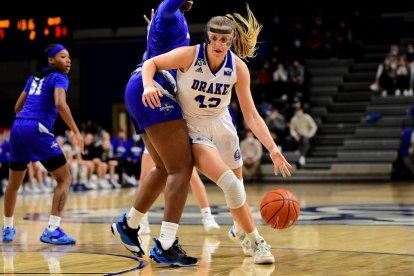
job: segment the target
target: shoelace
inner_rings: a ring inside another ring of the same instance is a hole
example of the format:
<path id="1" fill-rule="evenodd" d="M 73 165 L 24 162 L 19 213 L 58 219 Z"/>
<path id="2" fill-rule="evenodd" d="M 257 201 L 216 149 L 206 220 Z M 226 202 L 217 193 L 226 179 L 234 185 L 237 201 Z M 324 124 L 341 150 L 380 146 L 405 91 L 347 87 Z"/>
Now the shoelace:
<path id="1" fill-rule="evenodd" d="M 181 245 L 178 244 L 178 238 L 172 248 L 178 253 L 180 253 L 184 255 L 184 256 L 186 255 L 186 251 L 183 249 L 182 249 Z"/>
<path id="2" fill-rule="evenodd" d="M 60 237 L 65 235 L 65 233 L 59 228 L 61 227 L 58 227 L 54 230 L 56 231 L 60 234 L 58 236 Z M 52 231 L 51 233 L 53 233 Z"/>
<path id="3" fill-rule="evenodd" d="M 257 243 L 258 251 L 264 253 L 262 252 L 266 253 L 270 252 L 271 246 L 265 243 L 259 243 L 258 245 Z"/>

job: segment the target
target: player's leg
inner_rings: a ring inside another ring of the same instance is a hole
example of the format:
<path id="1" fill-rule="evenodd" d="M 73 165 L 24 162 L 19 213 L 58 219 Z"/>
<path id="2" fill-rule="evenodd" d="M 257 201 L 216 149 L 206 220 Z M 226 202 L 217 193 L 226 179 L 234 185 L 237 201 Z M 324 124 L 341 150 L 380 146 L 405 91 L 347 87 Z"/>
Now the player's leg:
<path id="1" fill-rule="evenodd" d="M 59 245 L 68 244 L 75 244 L 76 240 L 70 237 L 60 228 L 61 218 L 69 193 L 69 188 L 72 181 L 69 166 L 63 153 L 62 153 L 54 157 L 43 160 L 41 162 L 46 169 L 50 172 L 53 177 L 57 182 L 52 201 L 52 207 L 51 214 L 49 218 L 48 227 L 46 227 L 40 239 L 42 242 Z"/>
<path id="2" fill-rule="evenodd" d="M 29 156 L 23 144 L 26 143 L 24 137 L 28 137 L 25 132 L 28 128 L 24 125 L 23 126 L 24 121 L 16 119 L 12 127 L 10 135 L 10 151 L 9 156 L 10 160 L 9 169 L 9 179 L 4 196 L 4 209 L 2 233 L 2 238 L 3 242 L 11 242 L 14 238 L 16 231 L 14 224 L 14 213 L 18 191 L 24 180 L 27 169 L 27 165 L 30 160 Z"/>
<path id="3" fill-rule="evenodd" d="M 3 219 L 2 238 L 3 242 L 11 242 L 14 238 L 16 230 L 14 226 L 14 211 L 16 203 L 17 195 L 18 190 L 23 182 L 26 172 L 26 164 L 22 164 L 10 163 L 9 175 L 9 179 L 4 196 L 4 214 Z"/>
<path id="4" fill-rule="evenodd" d="M 274 256 L 269 252 L 270 247 L 265 242 L 258 232 L 246 200 L 246 195 L 241 177 L 242 173 L 241 168 L 235 169 L 235 173 L 229 169 L 226 163 L 224 163 L 218 150 L 209 146 L 200 144 L 193 144 L 192 148 L 196 166 L 205 175 L 215 182 L 224 192 L 227 204 L 236 223 L 241 229 L 235 233 L 233 240 L 237 240 L 241 244 L 244 254 L 249 256 L 254 255 L 254 259 L 255 263 L 274 263 Z M 266 247 L 259 252 L 259 248 L 256 243 L 262 241 Z M 251 240 L 256 241 L 254 252 L 252 247 Z M 206 162 L 206 160 L 215 160 L 215 162 Z M 236 231 L 232 228 L 229 233 L 229 237 L 231 237 L 231 230 Z"/>
<path id="5" fill-rule="evenodd" d="M 208 232 L 214 230 L 220 229 L 220 226 L 219 226 L 211 212 L 211 209 L 208 200 L 206 189 L 196 169 L 197 168 L 193 168 L 192 177 L 191 175 L 190 184 L 192 193 L 196 199 L 201 212 L 202 218 L 202 222 L 204 226 L 205 231 Z"/>
<path id="6" fill-rule="evenodd" d="M 139 179 L 140 183 L 143 183 L 145 178 L 148 173 L 155 165 L 147 149 L 145 149 L 141 160 L 141 171 Z M 151 230 L 149 224 L 148 215 L 148 211 L 143 217 L 140 223 L 140 224 L 139 234 L 150 234 Z"/>

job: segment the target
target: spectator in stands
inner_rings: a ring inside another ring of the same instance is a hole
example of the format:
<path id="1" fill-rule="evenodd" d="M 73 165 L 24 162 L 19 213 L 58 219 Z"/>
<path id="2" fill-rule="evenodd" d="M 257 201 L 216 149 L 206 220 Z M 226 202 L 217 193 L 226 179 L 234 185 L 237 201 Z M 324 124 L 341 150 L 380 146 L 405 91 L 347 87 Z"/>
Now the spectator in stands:
<path id="1" fill-rule="evenodd" d="M 288 50 L 288 59 L 291 60 L 298 60 L 302 62 L 304 62 L 305 58 L 305 46 L 302 39 L 296 37 L 291 41 L 292 45 L 289 45 Z"/>
<path id="2" fill-rule="evenodd" d="M 132 178 L 137 180 L 140 179 L 141 169 L 141 165 L 142 157 L 144 150 L 144 145 L 140 135 L 139 134 L 135 134 L 132 138 L 132 142 L 127 155 L 126 167 L 127 175 L 135 178 Z"/>
<path id="3" fill-rule="evenodd" d="M 85 146 L 84 153 L 82 156 L 83 159 L 88 161 L 89 166 L 93 165 L 93 170 L 91 171 L 97 173 L 98 181 L 97 185 L 90 180 L 89 186 L 94 189 L 98 188 L 105 189 L 110 189 L 113 187 L 105 180 L 105 175 L 108 169 L 108 164 L 102 161 L 101 157 L 103 153 L 102 143 L 98 143 L 98 144 L 94 142 L 94 136 L 90 133 L 86 134 L 84 139 Z M 99 139 L 98 141 L 103 141 Z M 91 178 L 88 179 L 92 180 Z"/>
<path id="4" fill-rule="evenodd" d="M 356 51 L 354 43 L 352 41 L 352 33 L 345 20 L 340 20 L 338 28 L 336 31 L 336 45 L 337 53 L 338 57 L 343 58 L 350 58 L 354 57 L 357 52 Z"/>
<path id="5" fill-rule="evenodd" d="M 269 129 L 275 141 L 279 146 L 283 145 L 286 134 L 286 122 L 285 118 L 283 114 L 279 113 L 279 111 L 274 105 L 269 115 L 265 118 L 265 122 Z"/>
<path id="6" fill-rule="evenodd" d="M 411 96 L 412 94 L 413 96 L 414 82 L 414 47 L 413 43 L 408 43 L 406 49 L 406 54 L 405 52 L 407 62 L 408 64 L 410 75 L 409 86 L 409 90 L 407 94 Z"/>
<path id="7" fill-rule="evenodd" d="M 273 78 L 270 63 L 267 59 L 263 64 L 260 70 L 257 80 L 257 84 L 254 91 L 253 96 L 255 102 L 261 102 L 270 94 L 271 90 L 271 83 Z"/>
<path id="8" fill-rule="evenodd" d="M 315 58 L 322 58 L 323 56 L 323 45 L 322 36 L 320 32 L 317 28 L 313 28 L 309 34 L 307 39 L 307 43 L 308 57 Z"/>
<path id="9" fill-rule="evenodd" d="M 400 96 L 402 92 L 405 96 L 406 96 L 410 95 L 410 75 L 411 75 L 409 66 L 406 61 L 406 57 L 402 55 L 403 56 L 399 56 L 398 60 L 398 64 L 396 69 L 395 86 L 395 94 L 396 96 Z M 412 89 L 411 91 L 411 95 L 412 95 Z"/>
<path id="10" fill-rule="evenodd" d="M 382 90 L 382 96 L 386 96 L 389 93 L 394 91 L 395 80 L 395 76 L 398 63 L 399 47 L 396 45 L 391 45 L 389 54 L 386 55 L 382 64 L 379 65 L 377 71 L 374 82 L 369 88 L 373 91 L 377 91 Z"/>
<path id="11" fill-rule="evenodd" d="M 273 99 L 281 98 L 283 101 L 287 101 L 288 95 L 288 73 L 284 66 L 284 64 L 279 62 L 276 66 L 276 68 L 274 72 L 273 73 L 272 89 L 267 93 L 265 99 L 269 102 L 273 102 Z"/>
<path id="12" fill-rule="evenodd" d="M 128 174 L 126 169 L 127 165 L 127 159 L 130 153 L 130 150 L 133 145 L 133 141 L 131 139 L 127 139 L 127 134 L 125 130 L 121 129 L 118 132 L 117 136 L 112 138 L 112 147 L 118 161 L 118 166 L 116 167 L 117 173 L 119 177 L 119 182 L 123 188 L 128 188 L 136 186 L 138 182 L 136 178 L 132 174 Z"/>
<path id="13" fill-rule="evenodd" d="M 106 178 L 109 184 L 113 188 L 120 188 L 121 186 L 118 182 L 119 177 L 116 173 L 115 175 L 115 170 L 118 165 L 118 161 L 115 155 L 114 154 L 113 147 L 111 143 L 111 138 L 109 133 L 108 132 L 104 132 L 103 134 L 102 132 L 102 146 L 101 144 L 102 149 L 101 160 L 107 164 L 107 169 L 108 167 L 107 173 L 110 174 Z"/>
<path id="14" fill-rule="evenodd" d="M 263 150 L 262 146 L 260 142 L 254 135 L 251 130 L 247 130 L 245 139 L 242 140 L 240 144 L 240 148 L 243 161 L 243 179 L 247 181 L 253 179 L 259 175 L 261 170 L 261 159 L 263 154 Z"/>
<path id="15" fill-rule="evenodd" d="M 306 164 L 306 157 L 309 151 L 311 146 L 310 142 L 311 138 L 315 135 L 317 130 L 317 126 L 313 118 L 308 114 L 303 112 L 303 107 L 298 107 L 295 111 L 294 115 L 290 122 L 290 133 L 293 138 L 297 144 L 300 152 L 299 164 L 302 166 Z"/>
<path id="16" fill-rule="evenodd" d="M 66 135 L 68 139 L 68 143 L 63 146 L 65 155 L 67 160 L 71 160 L 70 165 L 73 182 L 74 184 L 75 182 L 74 191 L 85 191 L 98 188 L 93 183 L 91 187 L 90 184 L 88 176 L 90 177 L 94 168 L 94 166 L 92 162 L 83 159 L 80 150 L 79 145 L 77 145 L 75 137 L 73 131 L 67 131 Z"/>
<path id="17" fill-rule="evenodd" d="M 288 73 L 291 84 L 291 89 L 293 93 L 290 93 L 296 96 L 299 96 L 303 98 L 307 97 L 307 96 L 305 92 L 305 69 L 303 65 L 298 61 L 300 60 L 293 60 L 292 64 L 288 67 Z M 294 97 L 290 97 L 289 100 L 292 101 Z"/>

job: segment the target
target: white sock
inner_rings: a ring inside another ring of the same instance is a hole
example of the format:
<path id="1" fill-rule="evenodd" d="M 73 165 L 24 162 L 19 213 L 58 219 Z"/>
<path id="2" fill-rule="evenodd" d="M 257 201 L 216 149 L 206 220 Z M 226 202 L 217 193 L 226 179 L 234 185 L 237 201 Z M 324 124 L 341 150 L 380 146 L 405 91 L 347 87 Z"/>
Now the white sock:
<path id="1" fill-rule="evenodd" d="M 239 236 L 245 233 L 241 226 L 234 220 L 233 221 L 234 229 L 236 234 Z"/>
<path id="2" fill-rule="evenodd" d="M 162 224 L 160 233 L 159 240 L 163 249 L 166 250 L 170 248 L 173 244 L 176 239 L 176 233 L 178 229 L 179 224 L 163 221 L 162 220 Z"/>
<path id="3" fill-rule="evenodd" d="M 50 215 L 49 220 L 48 228 L 50 231 L 54 231 L 56 228 L 60 226 L 61 219 L 62 218 L 58 216 Z"/>
<path id="4" fill-rule="evenodd" d="M 6 227 L 12 228 L 13 226 L 14 217 L 13 216 L 9 217 L 3 216 L 3 225 L 6 229 Z"/>
<path id="5" fill-rule="evenodd" d="M 127 216 L 127 223 L 129 227 L 133 229 L 137 229 L 142 219 L 145 214 L 140 212 L 133 207 L 132 206 Z"/>
<path id="6" fill-rule="evenodd" d="M 141 226 L 143 224 L 149 224 L 148 217 L 148 213 L 149 212 L 145 213 L 140 222 Z"/>
<path id="7" fill-rule="evenodd" d="M 203 208 L 199 211 L 201 211 L 202 218 L 204 219 L 211 216 L 211 211 L 210 207 L 205 207 L 207 208 Z"/>
<path id="8" fill-rule="evenodd" d="M 261 236 L 260 235 L 256 227 L 252 232 L 247 234 L 248 238 L 252 241 L 263 240 L 263 237 Z"/>

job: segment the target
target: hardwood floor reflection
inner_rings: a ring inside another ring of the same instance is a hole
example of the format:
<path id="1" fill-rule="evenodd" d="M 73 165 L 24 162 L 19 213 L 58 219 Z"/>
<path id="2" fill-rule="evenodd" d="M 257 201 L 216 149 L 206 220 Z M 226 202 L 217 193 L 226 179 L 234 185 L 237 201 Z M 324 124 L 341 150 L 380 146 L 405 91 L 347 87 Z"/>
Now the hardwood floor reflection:
<path id="1" fill-rule="evenodd" d="M 71 193 L 61 227 L 78 241 L 76 246 L 53 246 L 41 243 L 39 238 L 47 222 L 50 205 L 50 195 L 29 195 L 19 196 L 15 216 L 16 235 L 13 243 L 1 244 L 0 272 L 7 274 L 102 275 L 374 275 L 414 275 L 414 186 L 409 183 L 359 184 L 312 183 L 290 184 L 283 186 L 298 196 L 302 211 L 297 225 L 284 230 L 275 230 L 262 224 L 258 208 L 261 198 L 269 191 L 277 187 L 273 185 L 256 183 L 246 185 L 247 195 L 260 232 L 272 246 L 272 252 L 276 258 L 276 265 L 254 265 L 252 257 L 243 257 L 241 248 L 226 237 L 232 220 L 226 210 L 222 191 L 211 184 L 207 184 L 210 203 L 222 228 L 215 233 L 205 234 L 201 222 L 201 217 L 194 197 L 190 194 L 178 233 L 181 244 L 188 254 L 199 257 L 199 266 L 187 268 L 173 268 L 155 263 L 146 256 L 140 260 L 124 249 L 111 234 L 110 223 L 117 220 L 121 213 L 129 209 L 134 197 L 135 190 L 95 191 L 80 193 Z M 150 214 L 152 235 L 141 235 L 144 251 L 148 252 L 153 245 L 152 236 L 158 237 L 164 199 L 160 196 Z M 3 207 L 3 197 L 0 202 Z"/>

